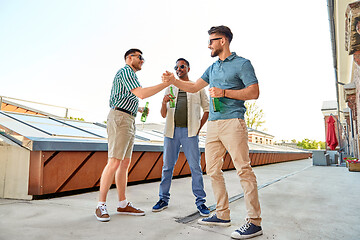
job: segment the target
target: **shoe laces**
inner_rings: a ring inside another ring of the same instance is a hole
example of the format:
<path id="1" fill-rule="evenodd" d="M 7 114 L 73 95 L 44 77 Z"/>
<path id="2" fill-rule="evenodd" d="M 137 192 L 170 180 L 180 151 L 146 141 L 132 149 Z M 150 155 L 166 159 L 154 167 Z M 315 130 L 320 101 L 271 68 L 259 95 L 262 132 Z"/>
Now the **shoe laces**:
<path id="1" fill-rule="evenodd" d="M 199 206 L 199 209 L 203 210 L 206 209 L 204 210 L 208 209 L 205 204 L 203 204 Z"/>
<path id="2" fill-rule="evenodd" d="M 214 220 L 218 219 L 216 215 L 217 214 L 215 214 L 210 217 L 204 219 L 213 220 L 214 218 Z"/>
<path id="3" fill-rule="evenodd" d="M 239 231 L 243 233 L 247 231 L 250 227 L 251 223 L 248 222 L 246 223 L 242 226 L 239 228 Z"/>
<path id="4" fill-rule="evenodd" d="M 100 205 L 99 208 L 102 215 L 108 214 L 108 212 L 106 206 L 107 205 Z"/>
<path id="5" fill-rule="evenodd" d="M 141 210 L 138 208 L 134 207 L 132 203 L 130 202 L 128 202 L 128 206 L 129 206 L 137 210 Z"/>

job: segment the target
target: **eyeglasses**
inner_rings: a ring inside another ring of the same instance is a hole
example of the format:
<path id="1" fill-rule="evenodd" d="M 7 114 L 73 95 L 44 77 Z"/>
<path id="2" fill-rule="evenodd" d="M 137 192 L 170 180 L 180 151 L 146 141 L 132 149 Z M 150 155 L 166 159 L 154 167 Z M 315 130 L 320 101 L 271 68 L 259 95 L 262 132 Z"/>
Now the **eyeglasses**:
<path id="1" fill-rule="evenodd" d="M 179 65 L 181 66 L 176 66 L 174 67 L 175 71 L 179 69 L 178 68 L 184 69 L 186 66 L 187 65 Z"/>
<path id="2" fill-rule="evenodd" d="M 138 57 L 140 61 L 145 61 L 145 59 L 141 56 L 143 55 L 129 55 L 132 56 L 137 56 Z"/>
<path id="3" fill-rule="evenodd" d="M 212 42 L 215 40 L 219 40 L 223 38 L 221 37 L 217 38 L 209 39 L 208 45 L 212 45 Z"/>

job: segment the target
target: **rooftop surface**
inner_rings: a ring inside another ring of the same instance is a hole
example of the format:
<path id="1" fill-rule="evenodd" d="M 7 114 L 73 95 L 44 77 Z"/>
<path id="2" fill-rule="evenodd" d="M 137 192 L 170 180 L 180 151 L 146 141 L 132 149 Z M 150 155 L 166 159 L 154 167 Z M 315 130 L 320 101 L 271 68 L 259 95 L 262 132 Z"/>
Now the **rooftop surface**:
<path id="1" fill-rule="evenodd" d="M 0 141 L 2 135 L 27 148 L 33 151 L 107 151 L 107 138 L 106 125 L 99 123 L 93 123 L 89 122 L 72 120 L 63 118 L 47 116 L 39 116 L 19 113 L 0 111 Z M 157 124 L 139 124 L 136 131 L 134 151 L 142 150 L 151 151 L 162 151 L 164 138 L 162 129 L 165 125 Z M 249 143 L 250 152 L 305 152 L 302 150 L 282 146 L 263 144 Z M 202 152 L 204 151 L 205 143 L 205 135 L 199 137 L 199 145 Z"/>
<path id="2" fill-rule="evenodd" d="M 168 209 L 157 213 L 150 212 L 152 207 L 157 201 L 159 182 L 148 183 L 129 186 L 127 192 L 127 197 L 135 206 L 146 210 L 146 217 L 116 215 L 117 196 L 116 189 L 111 189 L 108 195 L 108 209 L 111 216 L 111 221 L 106 223 L 98 222 L 93 215 L 97 204 L 98 191 L 63 197 L 32 201 L 0 199 L 0 239 L 38 239 L 148 239 L 170 239 L 174 240 L 197 239 L 230 239 L 230 233 L 241 225 L 246 214 L 244 200 L 241 196 L 242 190 L 235 171 L 225 171 L 225 175 L 229 195 L 234 201 L 230 203 L 232 226 L 228 227 L 219 227 L 201 226 L 196 222 L 200 217 L 196 212 L 195 199 L 192 194 L 190 177 L 174 179 L 172 183 L 170 204 Z M 264 235 L 253 239 L 263 240 L 268 239 L 359 239 L 360 233 L 360 172 L 349 172 L 346 167 L 326 166 L 312 166 L 312 159 L 301 160 L 254 167 L 258 180 L 259 193 L 263 220 L 262 224 Z M 205 189 L 207 193 L 207 204 L 213 208 L 215 203 L 211 187 L 209 176 L 204 176 Z"/>

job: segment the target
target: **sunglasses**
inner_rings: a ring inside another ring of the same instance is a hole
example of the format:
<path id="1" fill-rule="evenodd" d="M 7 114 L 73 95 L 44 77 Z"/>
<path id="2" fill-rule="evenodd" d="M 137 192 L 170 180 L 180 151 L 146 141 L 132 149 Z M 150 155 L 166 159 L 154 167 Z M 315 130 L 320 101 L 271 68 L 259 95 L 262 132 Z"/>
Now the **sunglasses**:
<path id="1" fill-rule="evenodd" d="M 213 44 L 211 43 L 215 40 L 219 40 L 223 38 L 221 37 L 217 38 L 209 39 L 209 40 L 208 44 L 211 45 Z"/>
<path id="2" fill-rule="evenodd" d="M 174 67 L 175 71 L 179 69 L 179 68 L 183 69 L 187 66 L 185 65 L 179 65 L 181 66 L 176 66 Z"/>
<path id="3" fill-rule="evenodd" d="M 145 61 L 145 59 L 141 56 L 143 55 L 130 55 L 133 56 L 138 56 L 139 60 L 141 61 Z"/>

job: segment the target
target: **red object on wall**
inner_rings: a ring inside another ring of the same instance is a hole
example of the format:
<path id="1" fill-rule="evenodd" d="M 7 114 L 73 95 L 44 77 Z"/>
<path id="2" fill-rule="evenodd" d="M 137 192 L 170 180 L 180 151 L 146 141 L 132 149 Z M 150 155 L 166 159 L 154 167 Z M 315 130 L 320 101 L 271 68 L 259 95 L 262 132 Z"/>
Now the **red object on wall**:
<path id="1" fill-rule="evenodd" d="M 331 116 L 330 116 L 327 121 L 328 125 L 327 129 L 326 142 L 328 146 L 329 146 L 331 150 L 335 150 L 336 146 L 338 145 L 338 141 L 336 135 L 335 128 L 335 124 L 334 126 L 335 121 L 333 117 Z"/>

